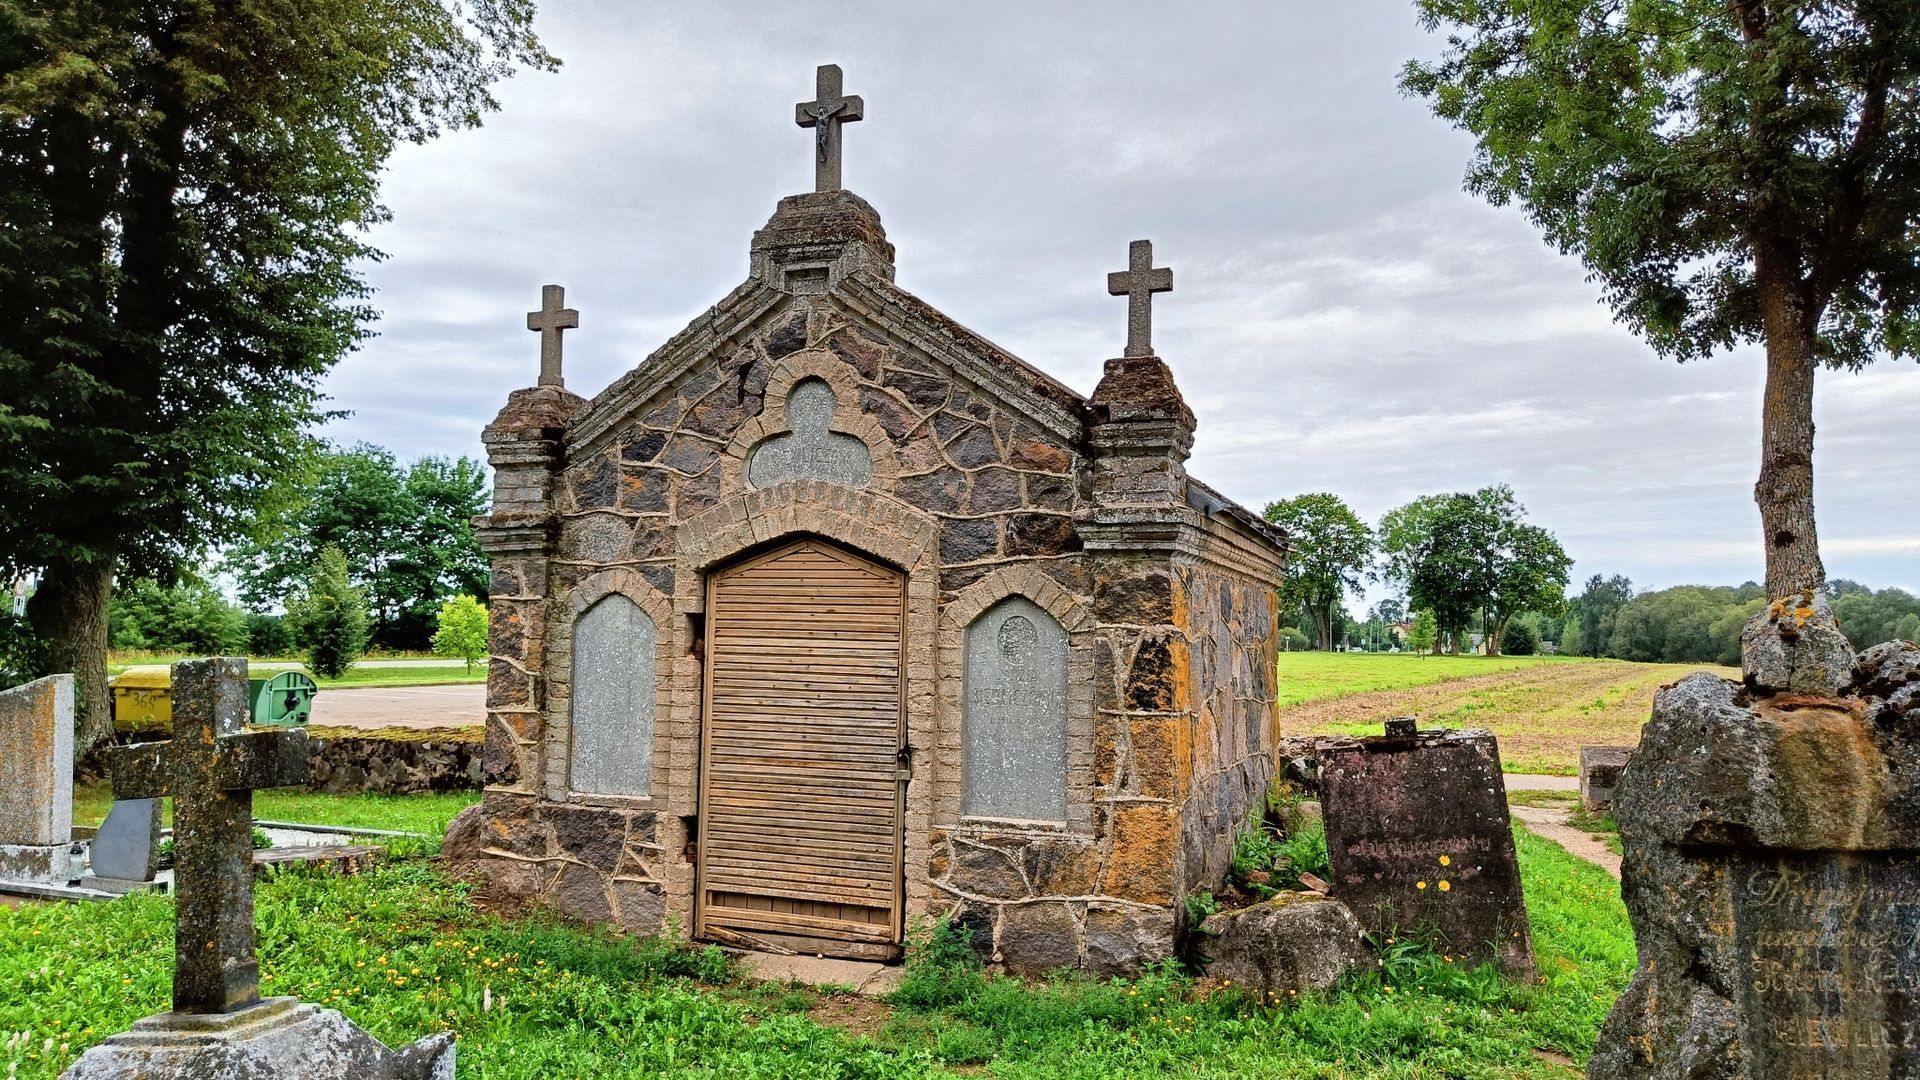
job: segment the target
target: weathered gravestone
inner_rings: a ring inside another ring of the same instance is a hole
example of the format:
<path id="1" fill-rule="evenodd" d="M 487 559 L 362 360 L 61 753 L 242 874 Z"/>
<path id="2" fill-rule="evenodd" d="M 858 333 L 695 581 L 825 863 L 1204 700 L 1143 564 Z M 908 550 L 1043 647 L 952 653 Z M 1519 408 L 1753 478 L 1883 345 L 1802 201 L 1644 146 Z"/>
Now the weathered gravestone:
<path id="1" fill-rule="evenodd" d="M 102 887 L 112 887 L 118 883 L 132 884 L 150 882 L 156 878 L 160 840 L 160 800 L 156 798 L 115 799 L 105 820 L 91 841 L 89 853 L 91 870 L 96 879 L 104 879 Z"/>
<path id="2" fill-rule="evenodd" d="M 1625 846 L 1622 890 L 1635 931 L 1639 962 L 1633 981 L 1608 1018 L 1588 1070 L 1593 1080 L 1775 1080 L 1906 1078 L 1920 1076 L 1920 646 L 1887 642 L 1854 658 L 1819 597 L 1803 597 L 1776 603 L 1750 623 L 1743 641 L 1745 685 L 1698 672 L 1660 691 L 1635 754 L 1623 771 L 1613 804 Z"/>
<path id="3" fill-rule="evenodd" d="M 454 1053 L 451 1034 L 436 1035 L 395 1053 L 332 1010 L 286 998 L 260 999 L 253 937 L 252 790 L 298 783 L 306 779 L 306 730 L 244 731 L 248 702 L 245 660 L 222 658 L 173 665 L 173 740 L 117 750 L 111 761 L 115 794 L 127 798 L 173 797 L 175 812 L 176 955 L 173 988 L 174 1012 L 149 1017 L 86 1052 L 63 1076 L 68 1080 L 360 1080 L 452 1080 Z"/>
<path id="4" fill-rule="evenodd" d="M 1322 738 L 1315 745 L 1335 898 L 1344 901 L 1372 934 L 1430 937 L 1435 947 L 1453 955 L 1495 960 L 1508 973 L 1522 975 L 1533 971 L 1530 936 L 1496 741 L 1491 733 L 1481 730 L 1408 732 L 1410 725 L 1389 723 L 1390 735 L 1359 738 Z"/>
<path id="5" fill-rule="evenodd" d="M 42 884 L 67 882 L 71 833 L 71 788 L 74 722 L 74 677 L 63 673 L 0 692 L 0 880 Z"/>
<path id="6" fill-rule="evenodd" d="M 1582 805 L 1589 813 L 1610 809 L 1620 774 L 1633 752 L 1632 746 L 1582 746 L 1580 750 L 1579 769 L 1579 786 Z"/>
<path id="7" fill-rule="evenodd" d="M 1031 600 L 1016 596 L 1002 601 L 976 619 L 965 632 L 965 768 L 969 781 L 963 807 L 969 816 L 1046 821 L 1067 820 L 1066 757 L 1067 635 L 1058 622 Z"/>

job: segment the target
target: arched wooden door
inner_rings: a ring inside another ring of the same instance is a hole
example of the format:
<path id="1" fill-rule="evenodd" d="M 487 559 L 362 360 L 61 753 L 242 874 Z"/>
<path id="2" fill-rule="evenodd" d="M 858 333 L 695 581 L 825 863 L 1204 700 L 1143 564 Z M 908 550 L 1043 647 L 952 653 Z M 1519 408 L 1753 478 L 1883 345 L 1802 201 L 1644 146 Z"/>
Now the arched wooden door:
<path id="1" fill-rule="evenodd" d="M 904 744 L 903 677 L 904 578 L 900 573 L 820 540 L 805 538 L 744 561 L 709 578 L 696 922 L 696 935 L 728 939 L 741 934 L 800 951 L 863 957 L 890 956 L 898 951 L 902 923 L 900 750 Z"/>

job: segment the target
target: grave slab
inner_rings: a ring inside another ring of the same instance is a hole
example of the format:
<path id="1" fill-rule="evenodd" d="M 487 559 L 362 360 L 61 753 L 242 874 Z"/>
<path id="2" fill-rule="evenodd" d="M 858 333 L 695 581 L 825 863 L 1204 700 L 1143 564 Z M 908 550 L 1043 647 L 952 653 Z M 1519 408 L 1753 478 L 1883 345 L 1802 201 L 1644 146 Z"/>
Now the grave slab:
<path id="1" fill-rule="evenodd" d="M 1530 934 L 1495 737 L 1490 732 L 1444 730 L 1359 738 L 1322 738 L 1315 743 L 1335 897 L 1345 902 L 1368 931 L 1377 936 L 1430 935 L 1440 951 L 1494 961 L 1513 975 L 1533 972 Z"/>
<path id="2" fill-rule="evenodd" d="M 90 842 L 90 863 L 93 873 L 98 877 L 128 882 L 151 882 L 158 871 L 158 851 L 160 843 L 160 808 L 158 799 L 114 800 L 105 820 Z"/>
<path id="3" fill-rule="evenodd" d="M 67 878 L 71 825 L 74 707 L 73 676 L 61 673 L 0 692 L 0 880 L 45 884 L 64 883 Z"/>

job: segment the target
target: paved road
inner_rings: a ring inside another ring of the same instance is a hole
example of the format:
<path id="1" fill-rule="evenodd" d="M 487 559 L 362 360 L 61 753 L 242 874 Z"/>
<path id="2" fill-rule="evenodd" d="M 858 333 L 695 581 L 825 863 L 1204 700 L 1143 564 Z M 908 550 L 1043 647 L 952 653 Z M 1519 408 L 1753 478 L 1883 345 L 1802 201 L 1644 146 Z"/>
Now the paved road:
<path id="1" fill-rule="evenodd" d="M 476 683 L 436 686 L 372 688 L 328 689 L 315 694 L 310 722 L 315 725 L 353 727 L 372 729 L 387 727 L 424 728 L 478 726 L 484 723 L 486 686 Z"/>

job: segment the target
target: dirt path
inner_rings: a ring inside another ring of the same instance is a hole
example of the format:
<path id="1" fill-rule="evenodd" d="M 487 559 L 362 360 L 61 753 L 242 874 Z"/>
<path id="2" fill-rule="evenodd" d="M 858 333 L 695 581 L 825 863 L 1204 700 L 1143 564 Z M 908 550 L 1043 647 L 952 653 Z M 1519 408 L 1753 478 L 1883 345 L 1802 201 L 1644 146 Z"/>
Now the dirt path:
<path id="1" fill-rule="evenodd" d="M 1568 825 L 1568 811 L 1542 807 L 1514 806 L 1509 808 L 1512 814 L 1520 819 L 1530 831 L 1541 837 L 1559 844 L 1570 853 L 1601 867 L 1617 880 L 1621 878 L 1621 858 L 1592 834 Z"/>

